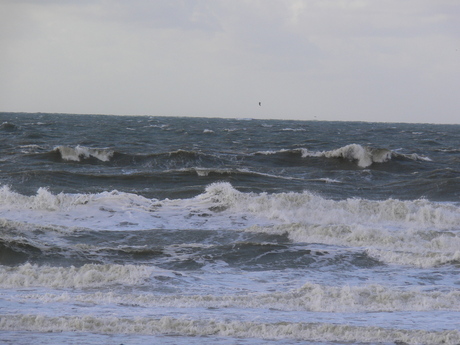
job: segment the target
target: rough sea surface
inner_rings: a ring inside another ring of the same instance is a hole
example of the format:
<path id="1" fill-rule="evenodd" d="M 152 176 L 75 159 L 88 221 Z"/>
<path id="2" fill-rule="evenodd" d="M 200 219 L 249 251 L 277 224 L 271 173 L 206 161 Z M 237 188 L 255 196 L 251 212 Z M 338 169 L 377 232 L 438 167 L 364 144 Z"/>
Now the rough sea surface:
<path id="1" fill-rule="evenodd" d="M 7 344 L 322 344 L 460 344 L 460 125 L 189 118 L 0 113 L 0 343 Z"/>

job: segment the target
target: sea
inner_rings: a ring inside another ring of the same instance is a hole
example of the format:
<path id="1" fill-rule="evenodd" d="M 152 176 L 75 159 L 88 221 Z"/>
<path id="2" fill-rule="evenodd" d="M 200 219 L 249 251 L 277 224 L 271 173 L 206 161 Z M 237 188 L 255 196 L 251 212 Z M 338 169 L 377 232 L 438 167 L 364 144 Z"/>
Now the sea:
<path id="1" fill-rule="evenodd" d="M 395 345 L 418 344 L 460 344 L 460 125 L 309 121 L 143 116 L 118 116 L 0 112 L 0 344 L 145 344 L 253 345 L 258 344 L 376 344 Z"/>

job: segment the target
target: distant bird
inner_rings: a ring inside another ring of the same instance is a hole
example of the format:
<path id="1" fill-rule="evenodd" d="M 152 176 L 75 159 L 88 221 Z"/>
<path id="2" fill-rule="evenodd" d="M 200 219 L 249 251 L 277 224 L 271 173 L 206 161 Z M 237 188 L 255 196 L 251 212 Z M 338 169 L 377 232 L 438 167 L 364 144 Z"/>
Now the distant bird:
<path id="1" fill-rule="evenodd" d="M 259 102 L 259 106 L 261 106 L 261 102 Z"/>

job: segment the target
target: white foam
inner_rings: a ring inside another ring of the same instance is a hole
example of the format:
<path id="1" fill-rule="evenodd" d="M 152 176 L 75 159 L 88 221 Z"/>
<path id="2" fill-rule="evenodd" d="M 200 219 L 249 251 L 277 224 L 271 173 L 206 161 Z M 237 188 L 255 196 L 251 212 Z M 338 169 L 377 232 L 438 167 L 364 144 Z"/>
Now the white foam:
<path id="1" fill-rule="evenodd" d="M 433 203 L 426 200 L 404 201 L 390 199 L 383 201 L 374 201 L 362 199 L 350 199 L 338 201 L 325 199 L 311 193 L 249 194 L 238 192 L 228 184 L 215 184 L 208 187 L 201 198 L 206 198 L 235 212 L 248 213 L 258 216 L 258 219 L 269 219 L 273 222 L 270 227 L 258 225 L 245 229 L 249 231 L 282 234 L 286 234 L 295 242 L 322 243 L 343 246 L 361 247 L 368 250 L 368 254 L 386 262 L 399 263 L 403 256 L 405 264 L 426 267 L 430 267 L 440 264 L 458 261 L 458 249 L 460 245 L 459 227 L 460 221 L 459 206 L 443 203 Z M 391 254 L 383 255 L 382 250 Z M 376 249 L 380 254 L 376 255 Z"/>
<path id="2" fill-rule="evenodd" d="M 317 179 L 309 179 L 309 181 L 316 181 L 328 183 L 343 183 L 340 181 L 335 179 L 327 178 L 319 178 Z"/>
<path id="3" fill-rule="evenodd" d="M 44 332 L 85 332 L 111 334 L 168 334 L 194 336 L 219 336 L 243 338 L 276 339 L 292 339 L 310 341 L 322 341 L 364 343 L 394 343 L 436 345 L 441 344 L 452 345 L 460 343 L 460 332 L 456 330 L 442 331 L 409 330 L 392 329 L 373 326 L 354 326 L 341 324 L 325 323 L 286 322 L 268 323 L 253 321 L 219 321 L 206 319 L 192 320 L 194 319 L 168 317 L 156 318 L 147 317 L 127 318 L 112 316 L 103 317 L 90 315 L 51 317 L 42 315 L 0 315 L 0 329 L 6 331 L 22 330 Z"/>
<path id="4" fill-rule="evenodd" d="M 167 271 L 156 268 L 152 266 L 136 265 L 105 265 L 87 264 L 80 267 L 55 267 L 34 265 L 28 263 L 15 267 L 0 266 L 0 287 L 5 288 L 51 287 L 54 288 L 83 288 L 106 287 L 109 285 L 121 284 L 125 286 L 140 285 L 151 277 L 154 273 L 163 274 L 167 274 Z"/>
<path id="5" fill-rule="evenodd" d="M 379 201 L 362 199 L 330 200 L 306 191 L 302 193 L 279 193 L 275 194 L 259 193 L 243 193 L 236 190 L 228 183 L 215 183 L 208 186 L 203 194 L 190 199 L 164 200 L 150 199 L 134 194 L 114 191 L 94 194 L 53 194 L 44 188 L 40 188 L 36 195 L 26 196 L 12 191 L 7 185 L 0 188 L 0 215 L 9 220 L 28 221 L 38 220 L 46 218 L 48 224 L 68 224 L 64 221 L 59 222 L 60 217 L 74 220 L 79 216 L 82 220 L 94 218 L 92 222 L 96 225 L 109 215 L 112 220 L 111 224 L 116 226 L 118 220 L 139 219 L 142 224 L 142 219 L 161 218 L 166 215 L 189 216 L 191 210 L 198 212 L 209 211 L 209 208 L 218 206 L 228 209 L 228 213 L 213 214 L 213 217 L 226 216 L 235 216 L 241 213 L 249 213 L 254 222 L 271 220 L 272 225 L 306 224 L 311 225 L 342 225 L 347 226 L 362 225 L 374 227 L 377 223 L 384 227 L 429 229 L 436 230 L 448 230 L 457 229 L 460 222 L 460 214 L 458 205 L 446 203 L 434 203 L 427 200 L 402 201 L 394 199 Z M 204 168 L 203 175 L 209 172 Z M 23 213 L 26 209 L 28 214 Z"/>
<path id="6" fill-rule="evenodd" d="M 20 146 L 21 150 L 21 152 L 27 154 L 39 152 L 44 150 L 44 148 L 43 148 L 38 145 L 31 144 L 29 145 L 22 145 Z"/>
<path id="7" fill-rule="evenodd" d="M 446 203 L 433 203 L 426 200 L 403 201 L 392 199 L 377 201 L 362 199 L 330 200 L 309 192 L 297 193 L 292 192 L 272 194 L 262 193 L 243 193 L 236 190 L 228 183 L 213 183 L 207 187 L 205 192 L 195 199 L 205 200 L 232 208 L 235 212 L 248 211 L 254 214 L 261 215 L 284 224 L 300 223 L 313 224 L 343 224 L 352 226 L 356 224 L 363 224 L 372 225 L 376 223 L 398 227 L 416 226 L 424 228 L 434 228 L 444 230 L 456 228 L 460 222 L 459 206 Z"/>
<path id="8" fill-rule="evenodd" d="M 295 152 L 298 150 L 294 150 L 283 149 L 279 150 L 274 150 L 258 151 L 253 154 L 260 155 L 273 155 L 281 153 L 291 152 Z"/>
<path id="9" fill-rule="evenodd" d="M 72 194 L 60 193 L 56 195 L 41 187 L 34 196 L 25 196 L 12 191 L 4 185 L 0 190 L 0 217 L 7 221 L 12 221 L 30 223 L 39 226 L 67 227 L 71 229 L 80 228 L 103 229 L 131 228 L 136 229 L 150 229 L 155 226 L 149 223 L 158 204 L 155 199 L 149 199 L 133 194 L 114 191 L 95 194 Z"/>

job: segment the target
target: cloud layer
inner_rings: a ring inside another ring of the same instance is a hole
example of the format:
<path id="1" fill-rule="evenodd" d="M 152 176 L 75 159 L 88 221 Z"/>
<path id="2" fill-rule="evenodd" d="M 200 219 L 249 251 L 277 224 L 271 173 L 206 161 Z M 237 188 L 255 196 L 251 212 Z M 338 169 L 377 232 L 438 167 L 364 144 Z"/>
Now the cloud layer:
<path id="1" fill-rule="evenodd" d="M 409 0 L 405 1 L 389 0 L 237 0 L 156 0 L 43 1 L 5 0 L 0 4 L 0 42 L 4 50 L 0 57 L 0 111 L 89 113 L 304 119 L 460 123 L 458 91 L 460 87 L 460 4 L 454 1 Z"/>

